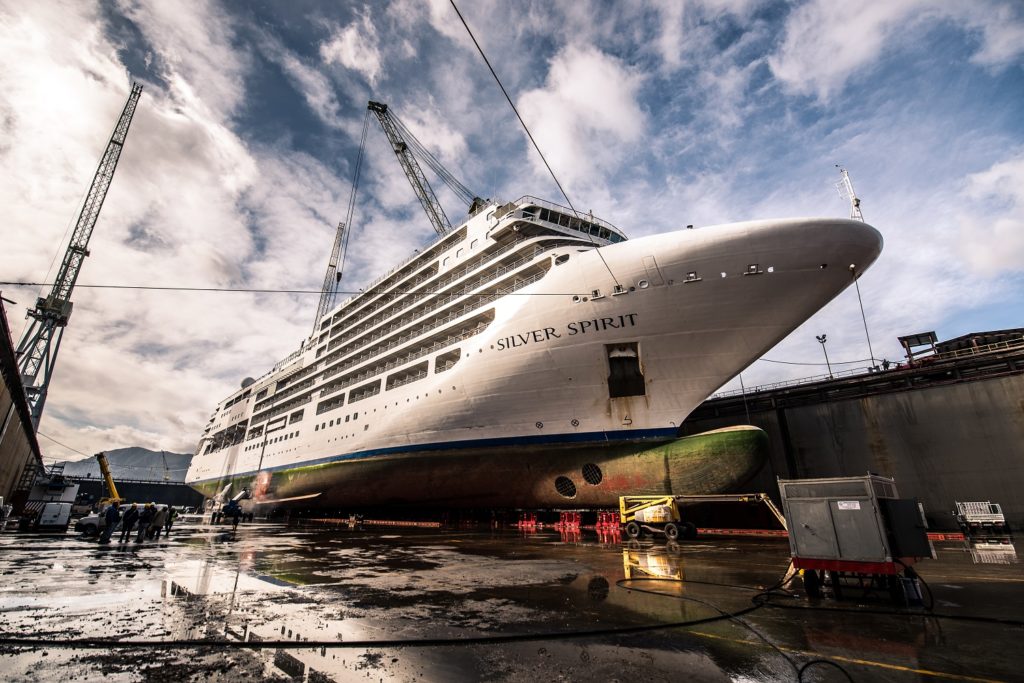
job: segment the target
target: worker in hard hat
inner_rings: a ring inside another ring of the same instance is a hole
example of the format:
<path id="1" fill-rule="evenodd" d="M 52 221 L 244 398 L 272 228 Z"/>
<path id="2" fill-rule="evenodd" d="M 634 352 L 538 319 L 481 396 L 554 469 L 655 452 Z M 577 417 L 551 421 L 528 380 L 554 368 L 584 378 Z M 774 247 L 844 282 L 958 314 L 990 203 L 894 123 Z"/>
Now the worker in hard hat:
<path id="1" fill-rule="evenodd" d="M 158 507 L 151 524 L 151 536 L 156 539 L 159 539 L 167 520 L 167 507 Z"/>
<path id="2" fill-rule="evenodd" d="M 154 503 L 146 503 L 139 517 L 139 529 L 135 543 L 142 543 L 153 520 L 156 512 Z"/>
<path id="3" fill-rule="evenodd" d="M 120 539 L 120 543 L 126 543 L 130 538 L 135 526 L 139 519 L 140 515 L 139 507 L 136 503 L 132 503 L 128 509 L 124 513 L 122 520 L 122 531 Z"/>

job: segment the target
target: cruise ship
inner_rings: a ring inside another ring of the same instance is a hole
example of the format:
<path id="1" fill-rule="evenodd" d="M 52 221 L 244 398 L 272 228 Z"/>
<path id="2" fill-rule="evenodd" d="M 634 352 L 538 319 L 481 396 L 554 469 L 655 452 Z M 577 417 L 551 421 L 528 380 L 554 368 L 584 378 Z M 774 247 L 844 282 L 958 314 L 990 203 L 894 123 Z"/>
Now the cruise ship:
<path id="1" fill-rule="evenodd" d="M 765 434 L 754 427 L 738 427 L 680 438 L 680 424 L 694 408 L 835 297 L 876 259 L 883 245 L 879 232 L 861 221 L 832 218 L 762 220 L 681 230 L 631 239 L 609 222 L 527 195 L 513 202 L 483 202 L 464 222 L 322 317 L 301 347 L 257 380 L 248 379 L 217 406 L 201 438 L 186 481 L 208 496 L 250 495 L 249 505 L 356 510 L 378 505 L 492 508 L 574 508 L 617 505 L 619 495 L 716 493 L 741 487 L 764 465 Z"/>

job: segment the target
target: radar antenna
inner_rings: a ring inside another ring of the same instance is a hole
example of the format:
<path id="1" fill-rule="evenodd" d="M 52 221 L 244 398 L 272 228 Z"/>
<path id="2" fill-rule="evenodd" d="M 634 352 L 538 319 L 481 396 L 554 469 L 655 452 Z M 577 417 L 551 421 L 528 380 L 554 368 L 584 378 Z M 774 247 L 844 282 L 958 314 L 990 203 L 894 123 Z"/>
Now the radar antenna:
<path id="1" fill-rule="evenodd" d="M 860 200 L 857 196 L 847 170 L 837 164 L 836 167 L 840 169 L 841 179 L 836 185 L 837 190 L 842 198 L 850 202 L 851 208 L 851 219 L 865 222 L 860 207 Z"/>
<path id="2" fill-rule="evenodd" d="M 71 296 L 85 258 L 89 255 L 88 244 L 110 185 L 143 87 L 136 83 L 132 88 L 94 176 L 51 291 L 48 296 L 38 298 L 35 307 L 26 314 L 32 319 L 17 347 L 18 364 L 34 428 L 38 428 L 63 333 L 72 310 Z"/>

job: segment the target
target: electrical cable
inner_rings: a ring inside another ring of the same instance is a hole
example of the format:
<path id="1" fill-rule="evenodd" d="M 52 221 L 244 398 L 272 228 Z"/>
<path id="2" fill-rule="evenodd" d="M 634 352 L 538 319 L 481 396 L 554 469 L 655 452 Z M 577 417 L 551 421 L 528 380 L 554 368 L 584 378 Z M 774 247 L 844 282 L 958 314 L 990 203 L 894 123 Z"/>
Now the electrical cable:
<path id="1" fill-rule="evenodd" d="M 88 457 L 92 457 L 92 456 L 67 445 L 41 432 L 37 431 L 36 433 L 38 436 L 42 436 L 50 441 L 81 455 Z"/>
<path id="2" fill-rule="evenodd" d="M 799 680 L 800 669 L 792 659 L 770 640 L 751 625 L 739 617 L 737 613 L 729 613 L 712 603 L 692 596 L 682 595 L 674 595 L 660 592 L 625 586 L 626 583 L 647 581 L 654 582 L 668 582 L 673 584 L 682 585 L 688 583 L 705 583 L 666 578 L 652 577 L 642 577 L 640 578 L 629 578 L 617 580 L 615 585 L 626 590 L 634 590 L 642 593 L 656 595 L 662 597 L 694 602 L 704 605 L 714 610 L 724 617 L 741 624 L 761 640 L 772 648 L 791 665 Z M 755 604 L 755 608 L 760 607 Z"/>
<path id="3" fill-rule="evenodd" d="M 218 287 L 195 287 L 173 286 L 95 284 L 76 284 L 77 289 L 141 290 L 152 291 L 173 291 L 196 292 L 276 294 L 310 294 L 320 295 L 322 290 L 292 289 L 273 289 Z M 589 295 L 589 293 L 575 292 L 541 292 L 537 293 L 517 292 L 511 292 L 502 296 L 568 296 Z M 414 291 L 392 291 L 388 293 L 396 297 L 407 296 L 432 296 L 444 292 L 436 290 L 418 290 Z M 0 282 L 0 286 L 34 286 L 46 283 L 5 281 Z M 455 295 L 462 297 L 476 297 L 491 296 L 491 293 L 483 292 L 478 293 L 460 292 Z M 362 291 L 338 290 L 334 293 L 352 295 L 363 293 Z"/>
<path id="4" fill-rule="evenodd" d="M 737 617 L 755 611 L 759 606 L 752 605 L 739 611 L 691 620 L 663 623 L 595 629 L 470 637 L 415 639 L 392 639 L 361 641 L 300 641 L 282 640 L 240 641 L 208 641 L 181 639 L 165 640 L 125 640 L 121 641 L 99 638 L 86 638 L 58 641 L 0 636 L 0 646 L 97 649 L 139 648 L 144 649 L 221 648 L 254 649 L 276 648 L 283 649 L 360 649 L 441 647 L 487 645 L 507 643 L 580 639 L 593 637 L 626 635 L 689 627 L 722 621 L 728 618 Z"/>
<path id="5" fill-rule="evenodd" d="M 469 26 L 453 0 L 449 0 L 452 6 L 471 39 L 523 128 L 562 195 L 577 218 L 582 220 L 581 214 L 573 205 L 566 192 L 554 173 L 547 160 L 515 105 Z M 608 264 L 600 250 L 596 250 L 603 264 L 617 286 L 621 285 Z M 595 244 L 592 236 L 588 234 L 590 241 Z"/>

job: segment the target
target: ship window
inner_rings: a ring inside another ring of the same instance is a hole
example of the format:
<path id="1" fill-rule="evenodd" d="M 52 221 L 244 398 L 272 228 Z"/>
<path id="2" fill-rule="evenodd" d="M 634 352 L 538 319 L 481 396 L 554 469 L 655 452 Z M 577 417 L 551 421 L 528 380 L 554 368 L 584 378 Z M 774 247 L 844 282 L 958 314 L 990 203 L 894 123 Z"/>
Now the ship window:
<path id="1" fill-rule="evenodd" d="M 644 289 L 648 288 L 650 284 L 649 281 L 645 280 L 640 280 L 638 283 L 639 288 Z"/>
<path id="2" fill-rule="evenodd" d="M 450 257 L 446 257 L 443 259 L 442 266 L 447 266 L 449 261 L 450 261 Z"/>
<path id="3" fill-rule="evenodd" d="M 302 420 L 304 414 L 304 410 L 294 411 L 290 416 L 290 424 L 293 424 Z"/>
<path id="4" fill-rule="evenodd" d="M 470 248 L 471 250 L 476 248 L 478 244 L 479 240 L 475 239 L 471 241 Z"/>
<path id="5" fill-rule="evenodd" d="M 359 412 L 355 412 L 352 417 L 354 421 L 355 420 L 358 419 Z"/>
<path id="6" fill-rule="evenodd" d="M 329 426 L 333 427 L 334 425 L 334 420 L 330 420 L 329 422 Z"/>
<path id="7" fill-rule="evenodd" d="M 640 363 L 637 342 L 627 343 L 606 345 L 609 368 L 608 382 L 610 399 L 630 396 L 645 396 L 645 380 Z"/>
<path id="8" fill-rule="evenodd" d="M 567 254 L 563 254 L 555 257 L 554 260 L 555 265 L 559 265 L 563 264 L 569 260 L 570 256 Z"/>
<path id="9" fill-rule="evenodd" d="M 346 415 L 345 417 L 345 421 L 347 424 L 350 420 L 350 417 L 352 416 Z"/>
<path id="10" fill-rule="evenodd" d="M 319 431 L 319 425 L 315 425 L 314 427 L 314 431 Z"/>
<path id="11" fill-rule="evenodd" d="M 767 272 L 772 273 L 774 272 L 774 266 L 768 266 L 767 271 Z"/>
<path id="12" fill-rule="evenodd" d="M 460 258 L 462 255 L 464 251 L 464 249 L 463 248 L 459 248 L 456 253 L 456 258 Z"/>
<path id="13" fill-rule="evenodd" d="M 701 279 L 696 271 L 691 271 L 686 274 L 685 282 L 693 282 L 700 281 Z"/>

